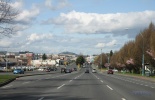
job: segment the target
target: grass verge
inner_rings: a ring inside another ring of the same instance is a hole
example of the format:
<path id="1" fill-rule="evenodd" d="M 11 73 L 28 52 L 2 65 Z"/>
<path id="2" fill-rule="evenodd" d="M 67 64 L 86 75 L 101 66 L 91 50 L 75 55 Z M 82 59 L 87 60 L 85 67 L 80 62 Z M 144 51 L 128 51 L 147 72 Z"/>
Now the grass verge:
<path id="1" fill-rule="evenodd" d="M 0 75 L 0 84 L 4 83 L 17 77 L 16 75 Z"/>

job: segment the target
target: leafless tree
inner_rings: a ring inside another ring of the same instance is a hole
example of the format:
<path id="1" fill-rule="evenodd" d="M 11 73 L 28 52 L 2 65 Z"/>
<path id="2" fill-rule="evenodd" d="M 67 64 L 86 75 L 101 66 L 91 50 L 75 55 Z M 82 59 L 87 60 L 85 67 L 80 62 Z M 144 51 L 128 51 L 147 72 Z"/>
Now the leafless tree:
<path id="1" fill-rule="evenodd" d="M 13 30 L 14 32 L 12 25 L 14 20 L 18 14 L 18 11 L 16 10 L 10 5 L 11 1 L 9 0 L 0 0 L 0 35 L 3 36 L 9 36 L 14 33 Z"/>

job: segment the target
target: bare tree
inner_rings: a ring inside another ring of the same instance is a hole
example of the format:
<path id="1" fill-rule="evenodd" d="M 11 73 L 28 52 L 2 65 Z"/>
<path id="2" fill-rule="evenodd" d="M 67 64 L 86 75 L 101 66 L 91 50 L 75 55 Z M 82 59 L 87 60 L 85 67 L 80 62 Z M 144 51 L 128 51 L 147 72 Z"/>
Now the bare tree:
<path id="1" fill-rule="evenodd" d="M 13 29 L 12 25 L 14 20 L 18 14 L 18 11 L 16 10 L 10 5 L 11 1 L 9 0 L 0 0 L 0 35 L 5 36 L 11 36 L 9 35 L 13 34 Z"/>

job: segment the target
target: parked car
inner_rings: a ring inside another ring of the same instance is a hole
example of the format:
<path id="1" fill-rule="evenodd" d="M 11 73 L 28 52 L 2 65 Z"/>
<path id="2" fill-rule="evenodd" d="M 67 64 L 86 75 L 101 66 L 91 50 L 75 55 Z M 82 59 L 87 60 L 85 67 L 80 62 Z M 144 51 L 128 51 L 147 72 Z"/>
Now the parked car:
<path id="1" fill-rule="evenodd" d="M 92 73 L 96 73 L 96 69 L 92 69 Z"/>
<path id="2" fill-rule="evenodd" d="M 65 68 L 61 68 L 61 73 L 65 73 Z"/>
<path id="3" fill-rule="evenodd" d="M 24 70 L 22 69 L 14 69 L 13 73 L 16 74 L 24 74 Z"/>
<path id="4" fill-rule="evenodd" d="M 70 69 L 65 69 L 65 73 L 71 73 L 73 71 Z"/>
<path id="5" fill-rule="evenodd" d="M 112 69 L 109 69 L 107 72 L 107 74 L 113 74 L 114 73 Z"/>
<path id="6" fill-rule="evenodd" d="M 48 72 L 52 71 L 51 70 L 47 68 L 45 71 Z"/>

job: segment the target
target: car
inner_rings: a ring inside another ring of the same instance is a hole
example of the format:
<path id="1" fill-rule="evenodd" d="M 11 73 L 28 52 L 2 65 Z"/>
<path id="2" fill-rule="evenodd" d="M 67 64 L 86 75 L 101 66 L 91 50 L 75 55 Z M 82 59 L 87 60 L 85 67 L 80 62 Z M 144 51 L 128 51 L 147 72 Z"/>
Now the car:
<path id="1" fill-rule="evenodd" d="M 86 68 L 85 73 L 89 73 L 89 69 L 87 69 Z"/>
<path id="2" fill-rule="evenodd" d="M 77 71 L 77 68 L 74 68 L 74 71 Z"/>
<path id="3" fill-rule="evenodd" d="M 49 72 L 52 70 L 48 68 L 44 71 Z"/>
<path id="4" fill-rule="evenodd" d="M 107 74 L 113 74 L 114 73 L 112 69 L 109 69 L 107 72 Z"/>
<path id="5" fill-rule="evenodd" d="M 96 73 L 96 69 L 92 69 L 92 73 Z"/>
<path id="6" fill-rule="evenodd" d="M 61 68 L 61 73 L 65 73 L 65 68 Z"/>
<path id="7" fill-rule="evenodd" d="M 24 70 L 22 69 L 14 69 L 13 73 L 16 74 L 24 74 Z"/>
<path id="8" fill-rule="evenodd" d="M 71 69 L 65 69 L 65 73 L 71 73 L 72 72 Z"/>

